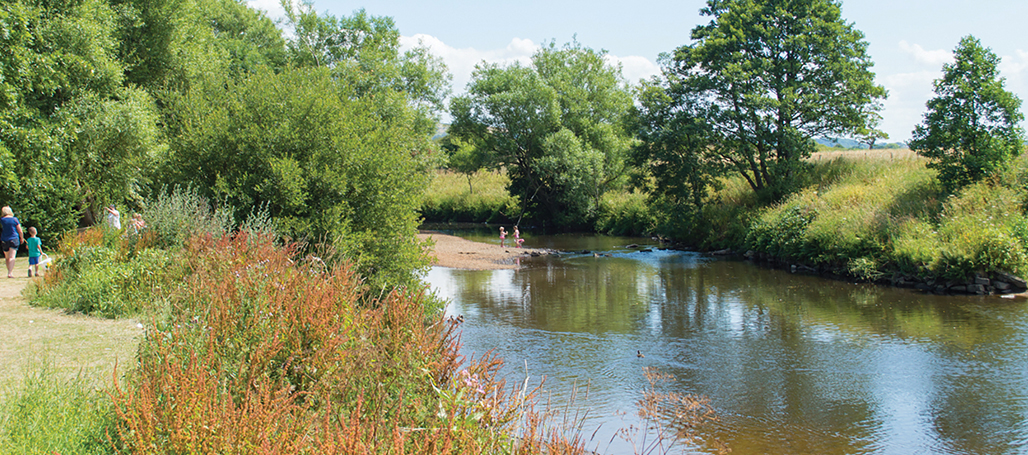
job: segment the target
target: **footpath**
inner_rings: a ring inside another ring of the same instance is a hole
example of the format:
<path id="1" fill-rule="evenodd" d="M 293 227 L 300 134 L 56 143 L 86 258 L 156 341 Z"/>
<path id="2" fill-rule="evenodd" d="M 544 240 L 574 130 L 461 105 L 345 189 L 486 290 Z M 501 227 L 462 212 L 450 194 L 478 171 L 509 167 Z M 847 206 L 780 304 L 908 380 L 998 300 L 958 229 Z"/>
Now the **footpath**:
<path id="1" fill-rule="evenodd" d="M 68 314 L 63 311 L 29 306 L 26 295 L 40 278 L 27 276 L 27 258 L 21 257 L 16 260 L 15 278 L 0 277 L 0 366 L 0 389 L 19 384 L 25 376 L 26 371 L 37 371 L 45 364 L 49 364 L 62 374 L 76 375 L 99 386 L 111 383 L 116 364 L 119 376 L 134 366 L 136 350 L 144 329 L 137 321 L 128 319 L 112 320 L 76 314 Z"/>

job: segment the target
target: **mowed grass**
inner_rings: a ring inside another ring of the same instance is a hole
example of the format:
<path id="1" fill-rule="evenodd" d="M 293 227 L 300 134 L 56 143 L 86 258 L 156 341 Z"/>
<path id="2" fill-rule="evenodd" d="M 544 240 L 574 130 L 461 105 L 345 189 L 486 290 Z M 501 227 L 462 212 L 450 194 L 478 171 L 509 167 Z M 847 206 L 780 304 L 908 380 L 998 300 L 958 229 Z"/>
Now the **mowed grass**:
<path id="1" fill-rule="evenodd" d="M 16 261 L 16 279 L 0 279 L 0 333 L 4 334 L 0 347 L 0 386 L 0 454 L 41 454 L 88 455 L 114 453 L 108 434 L 115 417 L 109 397 L 105 393 L 123 373 L 135 368 L 137 347 L 144 331 L 131 319 L 112 320 L 29 306 L 27 295 L 31 295 L 38 278 L 27 278 L 28 259 L 20 256 Z"/>
<path id="2" fill-rule="evenodd" d="M 0 346 L 0 361 L 4 366 L 0 371 L 0 385 L 20 382 L 40 359 L 47 358 L 53 372 L 64 377 L 78 377 L 99 385 L 110 382 L 116 364 L 128 366 L 134 362 L 137 346 L 142 333 L 137 321 L 129 319 L 111 320 L 29 306 L 27 296 L 33 292 L 35 279 L 27 277 L 28 260 L 20 256 L 16 261 L 16 279 L 0 279 L 0 331 L 4 339 Z"/>

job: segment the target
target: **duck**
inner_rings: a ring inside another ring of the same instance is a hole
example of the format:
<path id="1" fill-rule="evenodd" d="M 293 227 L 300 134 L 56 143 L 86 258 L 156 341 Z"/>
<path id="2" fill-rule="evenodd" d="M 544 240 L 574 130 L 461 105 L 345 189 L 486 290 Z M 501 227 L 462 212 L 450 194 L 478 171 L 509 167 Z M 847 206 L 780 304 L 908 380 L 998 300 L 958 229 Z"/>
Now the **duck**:
<path id="1" fill-rule="evenodd" d="M 637 350 L 637 357 L 640 358 L 644 358 L 645 356 L 646 355 L 642 354 L 640 350 Z"/>

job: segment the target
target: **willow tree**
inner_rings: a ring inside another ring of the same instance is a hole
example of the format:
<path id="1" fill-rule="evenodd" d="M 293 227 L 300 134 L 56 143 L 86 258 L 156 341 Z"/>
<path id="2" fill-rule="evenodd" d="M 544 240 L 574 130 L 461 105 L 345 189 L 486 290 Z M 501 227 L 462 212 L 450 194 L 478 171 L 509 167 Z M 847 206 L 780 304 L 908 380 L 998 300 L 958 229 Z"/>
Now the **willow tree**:
<path id="1" fill-rule="evenodd" d="M 505 168 L 511 180 L 509 191 L 521 198 L 523 209 L 529 211 L 541 223 L 564 228 L 576 227 L 591 219 L 603 193 L 619 184 L 625 173 L 625 159 L 633 140 L 624 123 L 632 102 L 631 94 L 621 75 L 620 67 L 611 65 L 605 60 L 605 52 L 582 47 L 578 42 L 559 47 L 552 42 L 533 55 L 531 66 L 515 63 L 510 65 L 480 64 L 473 73 L 466 95 L 455 98 L 451 104 L 452 124 L 448 132 L 491 156 L 491 161 Z"/>
<path id="2" fill-rule="evenodd" d="M 693 43 L 682 46 L 663 58 L 663 79 L 660 83 L 667 93 L 667 119 L 655 128 L 672 128 L 685 124 L 690 130 L 703 129 L 703 134 L 691 136 L 703 139 L 702 145 L 692 140 L 684 141 L 689 150 L 670 149 L 676 153 L 696 154 L 704 172 L 733 172 L 743 177 L 756 192 L 774 200 L 789 191 L 803 159 L 814 150 L 813 137 L 864 136 L 875 133 L 874 126 L 887 91 L 875 84 L 864 35 L 841 17 L 840 3 L 832 0 L 709 0 L 701 13 L 712 18 L 710 22 L 692 29 Z"/>

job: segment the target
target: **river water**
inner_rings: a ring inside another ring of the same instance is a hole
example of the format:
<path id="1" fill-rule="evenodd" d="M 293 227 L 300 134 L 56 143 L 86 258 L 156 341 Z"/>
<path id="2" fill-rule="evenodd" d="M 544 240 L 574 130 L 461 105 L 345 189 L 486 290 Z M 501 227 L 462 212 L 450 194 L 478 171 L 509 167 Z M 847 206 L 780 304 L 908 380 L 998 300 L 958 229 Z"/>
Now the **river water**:
<path id="1" fill-rule="evenodd" d="M 578 235 L 528 236 L 526 246 L 551 248 L 580 253 L 521 260 L 518 270 L 480 271 L 433 268 L 426 279 L 439 296 L 449 299 L 447 314 L 465 316 L 462 328 L 463 353 L 479 354 L 492 349 L 507 362 L 503 374 L 512 382 L 546 380 L 544 386 L 553 403 L 566 402 L 577 389 L 574 407 L 588 416 L 582 431 L 591 448 L 602 453 L 633 453 L 632 442 L 615 435 L 617 429 L 639 424 L 637 403 L 647 385 L 643 368 L 654 368 L 675 377 L 664 390 L 708 397 L 720 420 L 700 428 L 701 443 L 681 447 L 697 452 L 711 451 L 709 440 L 720 439 L 738 454 L 995 454 L 1028 452 L 1028 303 L 996 297 L 934 296 L 910 290 L 840 282 L 765 268 L 743 261 L 714 259 L 694 253 L 655 249 L 650 253 L 624 247 L 630 243 L 653 244 L 647 239 Z M 472 240 L 499 243 L 490 233 L 456 233 Z"/>

